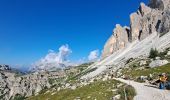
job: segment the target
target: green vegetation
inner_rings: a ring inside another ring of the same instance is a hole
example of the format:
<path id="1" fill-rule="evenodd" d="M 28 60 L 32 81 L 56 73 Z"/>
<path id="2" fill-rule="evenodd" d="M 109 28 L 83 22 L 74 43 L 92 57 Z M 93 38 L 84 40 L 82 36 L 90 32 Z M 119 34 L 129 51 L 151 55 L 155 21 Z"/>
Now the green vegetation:
<path id="1" fill-rule="evenodd" d="M 159 66 L 161 67 L 151 68 L 147 68 L 140 70 L 142 69 L 136 69 L 138 68 L 134 69 L 131 69 L 127 70 L 129 69 L 124 69 L 122 72 L 124 75 L 134 79 L 136 79 L 141 76 L 149 76 L 151 73 L 153 76 L 153 78 L 157 78 L 159 74 L 164 73 L 170 74 L 170 64 L 166 64 L 168 65 Z"/>
<path id="2" fill-rule="evenodd" d="M 70 76 L 67 80 L 67 82 L 71 81 L 75 81 L 82 76 L 87 74 L 96 70 L 98 68 L 95 68 L 91 69 L 85 70 L 81 72 L 74 76 Z"/>
<path id="3" fill-rule="evenodd" d="M 156 57 L 160 57 L 162 59 L 170 59 L 170 57 L 166 56 L 168 57 L 165 56 L 168 52 L 170 48 L 166 48 L 164 51 L 160 52 L 157 51 L 159 50 L 151 48 L 149 58 L 155 59 Z"/>
<path id="4" fill-rule="evenodd" d="M 70 72 L 72 73 L 67 73 L 67 77 L 68 75 L 66 82 L 68 82 L 72 81 L 73 83 L 79 78 L 83 75 L 84 75 L 90 72 L 96 70 L 94 69 L 85 70 L 92 64 L 94 63 L 92 62 L 90 63 L 85 63 L 75 67 L 75 70 L 76 68 L 78 72 L 76 73 Z"/>
<path id="5" fill-rule="evenodd" d="M 133 100 L 133 99 L 136 94 L 135 90 L 132 86 L 128 85 L 129 86 L 125 86 L 125 87 L 120 89 L 118 92 L 120 95 L 121 93 L 121 99 L 124 100 L 125 98 L 125 93 L 123 92 L 126 92 L 127 98 L 127 100 Z"/>
<path id="6" fill-rule="evenodd" d="M 155 57 L 158 57 L 159 53 L 157 50 L 158 49 L 155 49 L 151 48 L 149 58 L 155 59 Z"/>
<path id="7" fill-rule="evenodd" d="M 45 86 L 39 93 L 40 94 L 44 94 L 48 89 L 49 88 Z"/>
<path id="8" fill-rule="evenodd" d="M 78 66 L 68 68 L 64 69 L 65 73 L 66 73 L 66 77 L 54 78 L 50 78 L 48 79 L 49 83 L 53 86 L 52 87 L 60 86 L 60 83 L 65 82 L 65 81 L 73 84 L 77 82 L 78 78 L 79 78 L 83 75 L 85 74 L 83 73 L 87 73 L 91 71 L 91 70 L 86 71 L 84 70 L 88 68 L 87 67 L 91 65 L 92 63 L 93 65 L 92 61 L 91 63 L 85 63 Z M 93 72 L 93 69 L 92 70 Z"/>
<path id="9" fill-rule="evenodd" d="M 48 80 L 51 85 L 55 85 L 60 83 L 64 81 L 65 78 L 63 77 L 59 78 L 49 78 Z"/>
<path id="10" fill-rule="evenodd" d="M 79 71 L 80 69 L 80 73 L 81 72 L 94 63 L 92 62 L 90 63 L 85 63 L 78 66 L 77 67 Z"/>
<path id="11" fill-rule="evenodd" d="M 14 98 L 11 100 L 25 100 L 26 99 L 25 96 L 19 95 L 21 94 L 16 94 Z"/>
<path id="12" fill-rule="evenodd" d="M 65 89 L 58 92 L 56 91 L 46 93 L 42 94 L 32 97 L 28 98 L 27 100 L 58 100 L 73 100 L 77 98 L 80 98 L 82 100 L 96 100 L 94 99 L 101 100 L 109 100 L 114 96 L 118 94 L 122 95 L 121 96 L 121 100 L 124 100 L 124 88 L 125 84 L 118 88 L 117 87 L 118 83 L 119 84 L 121 83 L 118 81 L 113 80 L 109 80 L 107 81 L 97 81 L 88 85 L 81 87 L 78 88 L 74 90 L 69 89 Z M 135 91 L 132 87 L 128 86 L 127 86 L 125 90 L 126 90 L 127 97 L 130 98 L 127 100 L 132 100 L 132 99 L 136 94 L 135 95 Z M 117 91 L 111 91 L 117 88 L 119 90 Z"/>
<path id="13" fill-rule="evenodd" d="M 5 95 L 0 95 L 0 100 L 3 100 L 4 96 Z"/>

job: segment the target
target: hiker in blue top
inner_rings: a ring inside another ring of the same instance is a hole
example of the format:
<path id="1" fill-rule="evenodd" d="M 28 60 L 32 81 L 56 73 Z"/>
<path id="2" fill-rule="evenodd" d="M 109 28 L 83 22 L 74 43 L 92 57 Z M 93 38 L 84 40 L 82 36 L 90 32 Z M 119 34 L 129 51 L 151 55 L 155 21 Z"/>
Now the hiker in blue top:
<path id="1" fill-rule="evenodd" d="M 160 77 L 160 79 L 159 77 L 160 83 L 159 88 L 162 89 L 167 89 L 165 87 L 167 80 L 167 78 L 166 73 L 163 73 Z"/>

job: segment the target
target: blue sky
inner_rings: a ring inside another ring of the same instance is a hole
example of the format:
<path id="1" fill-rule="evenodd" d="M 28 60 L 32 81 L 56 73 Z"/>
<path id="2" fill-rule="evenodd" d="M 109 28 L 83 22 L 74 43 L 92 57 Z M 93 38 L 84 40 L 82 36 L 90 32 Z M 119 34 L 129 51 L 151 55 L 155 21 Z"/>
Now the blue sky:
<path id="1" fill-rule="evenodd" d="M 68 44 L 72 52 L 69 58 L 72 62 L 88 56 L 91 51 L 97 49 L 101 51 L 106 41 L 112 33 L 113 29 L 117 23 L 129 26 L 129 14 L 137 10 L 141 1 L 147 4 L 148 0 L 0 0 L 0 62 L 1 64 L 20 65 L 29 65 L 33 63 L 41 58 L 47 54 L 50 49 L 57 51 L 61 45 Z"/>

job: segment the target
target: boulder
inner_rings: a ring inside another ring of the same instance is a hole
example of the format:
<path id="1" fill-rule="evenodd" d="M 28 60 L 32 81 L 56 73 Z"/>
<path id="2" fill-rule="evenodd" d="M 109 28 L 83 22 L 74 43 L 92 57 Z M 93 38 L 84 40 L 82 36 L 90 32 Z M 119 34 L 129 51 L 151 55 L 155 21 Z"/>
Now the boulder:
<path id="1" fill-rule="evenodd" d="M 157 60 L 158 60 L 162 59 L 159 57 L 154 58 Z"/>
<path id="2" fill-rule="evenodd" d="M 146 65 L 147 63 L 147 61 L 143 60 L 142 59 L 139 63 L 140 66 Z"/>
<path id="3" fill-rule="evenodd" d="M 147 80 L 148 76 L 140 76 L 140 80 L 144 81 Z"/>
<path id="4" fill-rule="evenodd" d="M 152 68 L 157 67 L 170 63 L 166 60 L 155 60 L 153 61 L 148 65 Z"/>
<path id="5" fill-rule="evenodd" d="M 120 100 L 121 96 L 119 93 L 118 95 L 114 96 L 113 99 L 114 100 Z"/>
<path id="6" fill-rule="evenodd" d="M 76 86 L 72 85 L 74 86 L 71 86 L 71 89 L 74 90 L 76 89 Z"/>
<path id="7" fill-rule="evenodd" d="M 170 51 L 168 51 L 167 55 L 169 56 L 170 55 Z"/>

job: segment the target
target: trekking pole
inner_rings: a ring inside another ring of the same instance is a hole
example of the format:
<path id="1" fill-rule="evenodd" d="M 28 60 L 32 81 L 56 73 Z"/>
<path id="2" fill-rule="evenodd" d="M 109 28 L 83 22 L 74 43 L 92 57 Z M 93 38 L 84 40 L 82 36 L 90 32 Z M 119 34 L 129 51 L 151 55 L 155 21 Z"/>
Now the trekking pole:
<path id="1" fill-rule="evenodd" d="M 127 100 L 127 96 L 126 92 L 125 87 L 124 88 L 125 100 Z"/>

